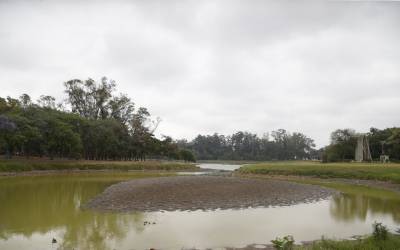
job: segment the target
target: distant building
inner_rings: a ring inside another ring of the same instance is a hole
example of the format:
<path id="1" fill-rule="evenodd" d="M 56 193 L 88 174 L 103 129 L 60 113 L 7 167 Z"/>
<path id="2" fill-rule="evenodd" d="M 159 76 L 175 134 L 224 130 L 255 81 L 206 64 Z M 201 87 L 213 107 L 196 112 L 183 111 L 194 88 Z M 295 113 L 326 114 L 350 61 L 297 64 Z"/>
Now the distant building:
<path id="1" fill-rule="evenodd" d="M 357 144 L 355 154 L 355 160 L 359 162 L 370 161 L 372 161 L 371 153 L 370 150 L 369 143 L 368 139 L 364 133 L 357 138 Z"/>
<path id="2" fill-rule="evenodd" d="M 389 161 L 389 155 L 383 155 L 383 153 L 380 157 L 380 162 L 384 163 L 388 163 Z"/>

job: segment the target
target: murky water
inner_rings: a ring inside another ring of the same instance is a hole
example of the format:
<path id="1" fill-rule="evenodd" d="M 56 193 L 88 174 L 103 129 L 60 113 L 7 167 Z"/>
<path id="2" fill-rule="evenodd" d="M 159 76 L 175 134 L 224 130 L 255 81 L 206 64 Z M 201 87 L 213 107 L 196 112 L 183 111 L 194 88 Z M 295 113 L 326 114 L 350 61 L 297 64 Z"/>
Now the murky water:
<path id="1" fill-rule="evenodd" d="M 330 237 L 346 238 L 356 234 L 371 233 L 371 224 L 377 220 L 394 229 L 400 226 L 400 198 L 396 193 L 367 188 L 341 188 L 345 193 L 334 197 L 330 200 L 285 207 L 276 207 L 239 210 L 180 212 L 130 213 L 126 214 L 110 213 L 102 213 L 82 210 L 79 206 L 105 189 L 108 185 L 127 179 L 141 177 L 134 174 L 106 174 L 99 174 L 0 178 L 0 249 L 138 249 L 159 248 L 163 249 L 200 248 L 214 248 L 230 246 L 243 246 L 255 243 L 263 244 L 278 236 L 293 235 L 297 241 L 318 239 L 323 235 Z M 57 240 L 56 244 L 51 244 L 53 237 Z"/>

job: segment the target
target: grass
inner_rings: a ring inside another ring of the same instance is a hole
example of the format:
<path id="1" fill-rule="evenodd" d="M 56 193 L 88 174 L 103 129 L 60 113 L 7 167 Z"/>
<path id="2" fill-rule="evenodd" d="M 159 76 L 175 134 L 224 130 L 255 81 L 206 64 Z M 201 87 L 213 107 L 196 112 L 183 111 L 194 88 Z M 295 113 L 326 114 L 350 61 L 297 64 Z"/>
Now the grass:
<path id="1" fill-rule="evenodd" d="M 323 186 L 329 188 L 335 189 L 343 193 L 357 195 L 364 195 L 373 198 L 378 198 L 382 199 L 382 198 L 394 200 L 400 200 L 400 197 L 398 192 L 393 191 L 380 188 L 366 186 L 335 182 L 329 182 L 323 181 L 313 180 L 307 179 L 309 180 L 290 180 L 292 181 L 305 184 L 309 184 Z"/>
<path id="2" fill-rule="evenodd" d="M 390 181 L 396 183 L 400 183 L 400 164 L 396 163 L 385 164 L 375 163 L 323 163 L 312 161 L 283 161 L 281 162 L 269 162 L 257 164 L 252 164 L 241 167 L 238 171 L 243 174 L 254 174 L 277 175 L 283 175 L 306 176 L 322 178 L 334 178 L 357 179 L 377 180 L 384 181 Z"/>
<path id="3" fill-rule="evenodd" d="M 373 198 L 378 198 L 382 199 L 382 198 L 394 200 L 400 200 L 400 197 L 398 192 L 389 189 L 389 190 L 378 186 L 376 187 L 372 186 L 360 185 L 356 185 L 353 183 L 344 183 L 339 180 L 334 180 L 307 178 L 301 178 L 294 176 L 277 176 L 271 177 L 267 175 L 258 175 L 256 176 L 249 176 L 252 178 L 270 178 L 288 181 L 304 184 L 316 185 L 334 189 L 339 191 L 343 193 L 355 195 L 364 195 Z"/>
<path id="4" fill-rule="evenodd" d="M 364 238 L 353 240 L 332 240 L 324 239 L 314 242 L 310 245 L 302 246 L 297 246 L 293 249 L 300 250 L 377 250 L 375 249 L 393 250 L 400 249 L 400 236 L 393 234 L 389 233 L 387 240 L 378 240 L 371 236 Z"/>
<path id="5" fill-rule="evenodd" d="M 173 171 L 184 170 L 194 170 L 198 168 L 193 164 L 180 162 L 158 161 L 144 161 L 140 162 L 136 161 L 96 161 L 74 160 L 57 160 L 37 159 L 34 158 L 30 159 L 22 159 L 0 160 L 0 172 L 15 172 L 41 170 L 119 170 L 123 171 L 134 170 L 169 170 Z"/>
<path id="6" fill-rule="evenodd" d="M 324 237 L 320 240 L 315 241 L 311 242 L 301 245 L 295 245 L 293 237 L 289 235 L 282 238 L 277 238 L 271 241 L 275 249 L 280 250 L 373 250 L 377 249 L 386 250 L 393 250 L 400 249 L 400 235 L 398 234 L 394 234 L 389 232 L 388 228 L 381 223 L 375 222 L 372 226 L 373 231 L 372 235 L 362 236 L 357 236 L 353 237 L 353 240 L 341 240 L 325 239 Z M 396 230 L 397 233 L 400 231 Z"/>

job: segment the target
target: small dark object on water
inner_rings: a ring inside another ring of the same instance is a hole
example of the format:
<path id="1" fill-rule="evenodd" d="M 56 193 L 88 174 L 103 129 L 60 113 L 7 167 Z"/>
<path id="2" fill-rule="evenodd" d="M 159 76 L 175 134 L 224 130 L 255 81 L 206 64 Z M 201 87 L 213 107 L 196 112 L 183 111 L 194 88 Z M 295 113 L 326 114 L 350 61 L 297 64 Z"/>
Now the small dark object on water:
<path id="1" fill-rule="evenodd" d="M 149 225 L 153 224 L 153 225 L 157 223 L 153 222 L 147 221 L 144 221 L 143 225 Z"/>
<path id="2" fill-rule="evenodd" d="M 52 244 L 58 243 L 57 242 L 57 241 L 54 237 L 52 240 Z"/>

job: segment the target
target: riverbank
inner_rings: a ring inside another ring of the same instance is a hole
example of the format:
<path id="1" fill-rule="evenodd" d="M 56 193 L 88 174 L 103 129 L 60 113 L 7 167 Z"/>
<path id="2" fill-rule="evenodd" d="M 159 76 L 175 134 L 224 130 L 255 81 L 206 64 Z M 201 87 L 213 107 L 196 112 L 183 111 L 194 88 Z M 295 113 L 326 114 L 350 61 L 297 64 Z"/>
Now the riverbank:
<path id="1" fill-rule="evenodd" d="M 389 182 L 400 184 L 400 164 L 396 163 L 381 164 L 379 163 L 323 163 L 312 161 L 283 161 L 281 162 L 269 162 L 242 166 L 242 167 L 236 171 L 241 174 L 248 174 L 277 176 L 299 176 L 314 177 L 324 179 L 335 178 L 348 179 L 369 180 Z"/>
<path id="2" fill-rule="evenodd" d="M 400 235 L 391 233 L 388 233 L 386 239 L 376 239 L 372 236 L 361 237 L 357 239 L 357 237 L 353 240 L 341 240 L 323 239 L 301 246 L 297 246 L 292 249 L 294 250 L 324 250 L 328 249 L 333 250 L 374 250 L 378 249 L 385 250 L 393 250 L 400 249 Z"/>
<path id="3" fill-rule="evenodd" d="M 194 171 L 199 169 L 195 164 L 171 161 L 157 161 L 153 160 L 145 161 L 97 161 L 75 160 L 60 160 L 38 159 L 22 159 L 0 160 L 0 175 L 30 174 L 38 174 L 38 172 L 45 171 L 45 173 L 53 173 L 59 171 L 106 171 L 110 170 L 129 171 L 141 171 L 146 170 L 153 171 L 157 170 L 170 171 Z"/>
<path id="4" fill-rule="evenodd" d="M 330 239 L 323 238 L 320 240 L 302 242 L 302 244 L 296 244 L 291 248 L 284 248 L 282 249 L 299 250 L 361 250 L 374 250 L 378 249 L 385 250 L 395 250 L 400 249 L 400 235 L 398 234 L 388 233 L 386 240 L 377 240 L 371 235 L 354 237 L 354 238 L 350 240 L 348 239 L 344 240 Z M 278 249 L 271 244 L 254 244 L 240 248 L 226 248 L 226 250 L 274 250 Z"/>

